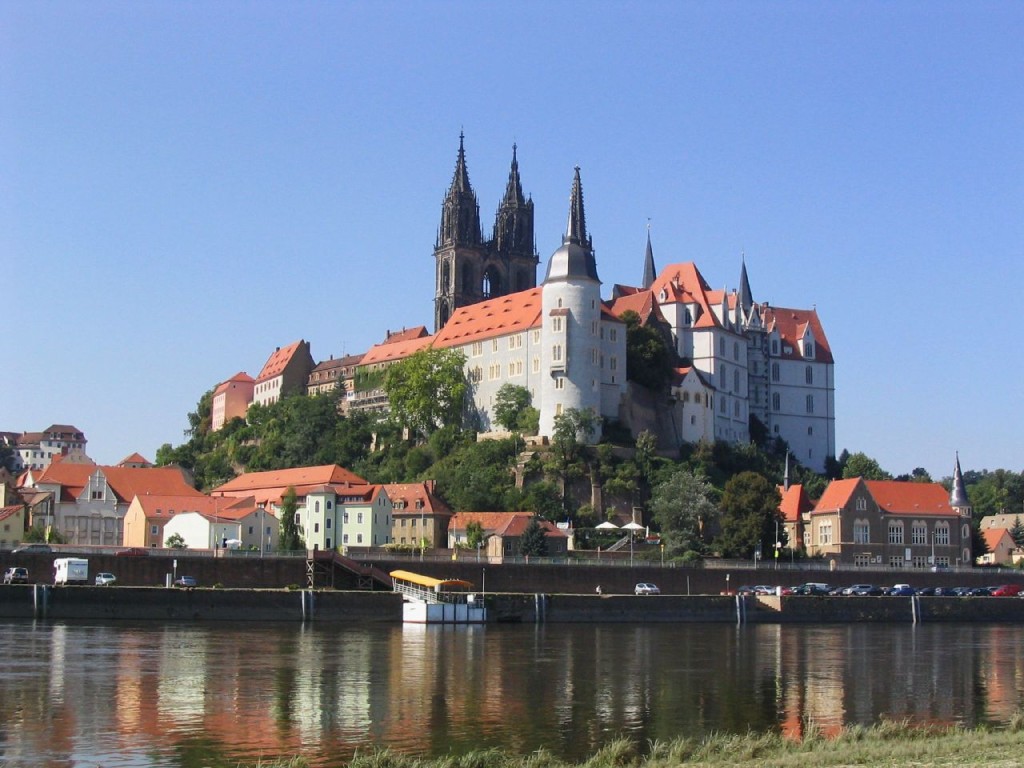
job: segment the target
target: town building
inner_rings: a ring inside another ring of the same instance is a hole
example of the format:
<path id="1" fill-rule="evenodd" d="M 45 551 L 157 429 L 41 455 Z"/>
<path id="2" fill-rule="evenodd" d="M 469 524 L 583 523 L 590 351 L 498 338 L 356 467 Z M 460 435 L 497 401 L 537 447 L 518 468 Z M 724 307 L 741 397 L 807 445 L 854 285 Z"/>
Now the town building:
<path id="1" fill-rule="evenodd" d="M 25 505 L 17 504 L 4 506 L 0 503 L 0 550 L 7 550 L 15 548 L 23 539 L 26 530 Z"/>
<path id="2" fill-rule="evenodd" d="M 256 383 L 254 379 L 244 372 L 238 372 L 229 379 L 219 384 L 214 391 L 211 404 L 211 430 L 216 431 L 220 429 L 229 421 L 234 418 L 244 418 L 249 405 L 253 402 Z"/>
<path id="3" fill-rule="evenodd" d="M 92 463 L 86 454 L 87 439 L 82 431 L 71 425 L 53 424 L 42 432 L 4 433 L 4 442 L 12 446 L 17 457 L 16 471 L 27 469 L 42 470 L 51 464 L 56 457 L 61 457 L 67 461 Z"/>
<path id="4" fill-rule="evenodd" d="M 505 559 L 519 556 L 522 536 L 530 522 L 536 519 L 543 530 L 547 551 L 545 556 L 552 557 L 564 556 L 572 547 L 572 538 L 550 521 L 537 519 L 533 512 L 458 512 L 451 519 L 449 533 L 449 547 L 455 550 L 469 546 L 469 530 L 472 525 L 479 525 L 483 535 L 478 551 L 469 553 L 465 557 L 483 557 L 492 562 L 500 562 Z"/>
<path id="5" fill-rule="evenodd" d="M 279 347 L 271 354 L 255 380 L 253 402 L 265 405 L 276 402 L 284 396 L 291 394 L 305 394 L 309 376 L 315 366 L 310 350 L 310 343 L 301 339 L 284 347 Z"/>
<path id="6" fill-rule="evenodd" d="M 957 458 L 952 492 L 948 494 L 942 484 L 867 480 L 856 478 L 831 481 L 809 515 L 809 523 L 803 532 L 806 554 L 856 566 L 924 569 L 930 567 L 968 566 L 973 563 L 971 540 L 971 507 L 967 499 L 959 463 Z"/>
<path id="7" fill-rule="evenodd" d="M 1009 530 L 1010 529 L 989 527 L 981 529 L 981 534 L 987 548 L 987 552 L 977 557 L 975 562 L 979 565 L 992 565 L 1013 566 L 1019 558 L 1019 550 Z"/>
<path id="8" fill-rule="evenodd" d="M 179 533 L 189 548 L 215 548 L 223 544 L 225 540 L 238 540 L 241 547 L 269 552 L 275 550 L 278 534 L 277 518 L 257 507 L 253 497 L 227 497 L 163 495 L 146 494 L 134 497 L 125 515 L 123 542 L 126 547 L 163 548 L 172 534 Z"/>
<path id="9" fill-rule="evenodd" d="M 346 355 L 339 358 L 332 357 L 316 365 L 310 375 L 307 385 L 307 394 L 312 395 L 326 393 L 340 388 L 342 392 L 339 401 L 339 407 L 342 413 L 347 413 L 355 396 L 355 378 L 356 370 L 365 353 L 354 355 Z"/>
<path id="10" fill-rule="evenodd" d="M 385 489 L 393 504 L 391 542 L 398 545 L 426 548 L 446 547 L 448 528 L 453 514 L 450 508 L 435 494 L 435 481 L 429 480 L 421 482 L 384 484 Z"/>
<path id="11" fill-rule="evenodd" d="M 155 495 L 202 497 L 201 493 L 189 484 L 183 471 L 178 467 L 143 468 L 103 466 L 58 460 L 32 478 L 30 488 L 37 492 L 49 494 L 52 505 L 38 505 L 53 515 L 44 519 L 34 519 L 31 524 L 44 529 L 52 526 L 68 544 L 118 546 L 124 543 L 124 520 L 130 505 L 137 496 Z"/>

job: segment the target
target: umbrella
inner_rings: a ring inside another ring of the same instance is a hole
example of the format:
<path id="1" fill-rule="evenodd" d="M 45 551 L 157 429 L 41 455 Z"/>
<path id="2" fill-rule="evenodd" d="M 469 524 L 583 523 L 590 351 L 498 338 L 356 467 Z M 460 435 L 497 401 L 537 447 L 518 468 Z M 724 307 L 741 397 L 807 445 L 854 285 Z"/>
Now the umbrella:
<path id="1" fill-rule="evenodd" d="M 596 528 L 601 530 L 605 530 L 618 529 L 618 526 L 608 520 L 597 525 Z"/>
<path id="2" fill-rule="evenodd" d="M 634 531 L 639 530 L 644 530 L 645 527 L 633 521 L 632 521 L 622 526 L 622 529 Z"/>

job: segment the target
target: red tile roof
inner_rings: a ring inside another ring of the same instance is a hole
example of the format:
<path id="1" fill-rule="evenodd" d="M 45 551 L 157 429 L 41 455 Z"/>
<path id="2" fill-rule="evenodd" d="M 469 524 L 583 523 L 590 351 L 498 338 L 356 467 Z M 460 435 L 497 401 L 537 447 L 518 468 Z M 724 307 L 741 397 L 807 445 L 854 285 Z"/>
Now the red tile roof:
<path id="1" fill-rule="evenodd" d="M 427 336 L 398 341 L 386 342 L 374 346 L 364 355 L 359 364 L 365 366 L 396 361 L 410 356 L 421 349 L 428 347 L 435 337 Z"/>
<path id="2" fill-rule="evenodd" d="M 1009 530 L 1004 528 L 987 528 L 981 532 L 987 546 L 988 552 L 994 553 L 1004 538 L 1009 539 L 1007 546 L 1014 548 L 1015 544 Z"/>
<path id="3" fill-rule="evenodd" d="M 255 379 L 244 372 L 238 372 L 227 380 L 218 385 L 214 391 L 214 396 L 230 389 L 232 383 L 255 383 Z"/>
<path id="4" fill-rule="evenodd" d="M 244 474 L 212 490 L 210 495 L 221 496 L 254 496 L 257 504 L 280 504 L 282 497 L 289 487 L 294 487 L 298 497 L 303 498 L 310 491 L 323 486 L 367 486 L 366 480 L 346 469 L 337 465 L 321 465 L 313 467 L 305 467 L 249 473 Z"/>
<path id="5" fill-rule="evenodd" d="M 655 299 L 653 291 L 649 290 L 639 290 L 620 296 L 612 302 L 609 311 L 619 319 L 625 311 L 635 311 L 640 318 L 642 325 L 646 325 L 652 319 L 663 322 L 665 319 Z"/>
<path id="6" fill-rule="evenodd" d="M 400 342 L 422 338 L 429 335 L 425 326 L 420 325 L 413 328 L 393 332 L 388 330 L 384 344 Z"/>
<path id="7" fill-rule="evenodd" d="M 720 291 L 712 291 L 694 263 L 686 263 L 667 265 L 650 288 L 660 304 L 673 303 L 696 303 L 702 310 L 694 320 L 692 327 L 699 329 L 719 326 L 720 324 L 712 310 L 713 305 L 720 305 L 724 294 Z M 665 298 L 661 299 L 663 291 Z"/>
<path id="8" fill-rule="evenodd" d="M 439 498 L 434 494 L 428 486 L 432 485 L 432 481 L 414 483 L 400 483 L 384 484 L 385 490 L 396 507 L 394 511 L 394 515 L 404 515 L 424 513 L 431 514 L 452 514 L 450 508 Z M 417 509 L 416 505 L 417 500 L 423 505 Z M 401 502 L 405 504 L 404 508 L 397 508 Z"/>
<path id="9" fill-rule="evenodd" d="M 45 469 L 36 480 L 36 485 L 59 485 L 61 489 L 60 497 L 61 501 L 73 501 L 79 497 L 95 472 L 101 472 L 120 502 L 128 503 L 136 496 L 147 495 L 175 495 L 202 496 L 201 492 L 189 485 L 182 470 L 176 467 L 148 467 L 144 468 L 103 466 L 64 462 L 55 462 Z"/>
<path id="10" fill-rule="evenodd" d="M 893 515 L 932 515 L 951 516 L 955 514 L 949 503 L 948 491 L 941 485 L 936 483 L 921 483 L 894 481 L 865 481 L 859 478 L 832 481 L 826 489 L 814 509 L 815 513 L 831 511 L 846 507 L 858 484 L 862 483 L 883 513 Z"/>
<path id="11" fill-rule="evenodd" d="M 809 327 L 815 341 L 814 358 L 815 362 L 834 363 L 829 343 L 815 309 L 805 310 L 764 306 L 763 311 L 765 329 L 778 331 L 784 343 L 781 358 L 804 359 L 797 344 L 803 337 L 805 329 Z M 785 350 L 788 345 L 789 351 Z"/>
<path id="12" fill-rule="evenodd" d="M 457 512 L 452 517 L 448 529 L 453 532 L 465 530 L 470 523 L 479 523 L 485 532 L 493 533 L 507 526 L 513 517 L 517 515 L 533 516 L 532 512 Z"/>
<path id="13" fill-rule="evenodd" d="M 443 348 L 462 345 L 476 341 L 523 331 L 540 326 L 542 305 L 542 287 L 537 287 L 456 309 L 444 327 L 434 336 L 434 347 Z"/>
<path id="14" fill-rule="evenodd" d="M 788 490 L 784 490 L 782 486 L 777 487 L 781 496 L 780 512 L 786 522 L 798 522 L 804 512 L 809 512 L 815 506 L 806 493 L 802 484 L 795 484 L 790 486 Z"/>
<path id="15" fill-rule="evenodd" d="M 256 379 L 257 382 L 264 382 L 282 374 L 285 369 L 292 358 L 304 343 L 301 339 L 287 346 L 278 348 L 270 356 Z"/>
<path id="16" fill-rule="evenodd" d="M 162 520 L 187 512 L 194 512 L 210 517 L 218 517 L 226 519 L 239 519 L 252 513 L 256 507 L 254 497 L 213 497 L 204 495 L 198 496 L 163 495 L 142 495 L 135 498 L 147 519 Z"/>
<path id="17" fill-rule="evenodd" d="M 144 464 L 148 466 L 153 464 L 140 454 L 136 452 L 126 457 L 119 462 L 117 466 L 121 466 L 133 464 Z"/>

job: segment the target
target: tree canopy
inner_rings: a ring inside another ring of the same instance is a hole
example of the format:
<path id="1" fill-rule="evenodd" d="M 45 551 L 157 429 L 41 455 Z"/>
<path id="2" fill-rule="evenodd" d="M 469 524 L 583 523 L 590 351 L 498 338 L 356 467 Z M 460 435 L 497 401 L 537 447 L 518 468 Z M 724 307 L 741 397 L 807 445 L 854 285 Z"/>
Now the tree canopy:
<path id="1" fill-rule="evenodd" d="M 679 466 L 654 488 L 649 505 L 653 521 L 660 530 L 668 552 L 673 557 L 689 552 L 706 553 L 705 534 L 711 522 L 717 519 L 718 511 L 715 501 L 715 490 L 707 480 L 686 467 Z"/>
<path id="2" fill-rule="evenodd" d="M 781 498 L 776 486 L 763 476 L 754 472 L 747 471 L 736 475 L 725 484 L 721 500 L 721 531 L 717 544 L 723 556 L 751 558 L 757 550 L 767 557 L 773 549 L 777 534 L 785 545 L 785 530 L 779 515 Z"/>
<path id="3" fill-rule="evenodd" d="M 384 388 L 387 394 L 392 416 L 400 425 L 409 427 L 416 434 L 428 436 L 440 428 L 451 425 L 461 426 L 466 415 L 468 386 L 464 371 L 465 356 L 460 350 L 428 347 L 389 367 L 384 375 Z"/>

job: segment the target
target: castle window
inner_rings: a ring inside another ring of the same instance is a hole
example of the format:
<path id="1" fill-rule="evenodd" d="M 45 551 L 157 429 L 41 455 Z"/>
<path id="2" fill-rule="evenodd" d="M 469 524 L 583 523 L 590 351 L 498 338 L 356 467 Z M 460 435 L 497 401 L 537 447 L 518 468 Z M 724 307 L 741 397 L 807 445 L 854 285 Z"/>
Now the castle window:
<path id="1" fill-rule="evenodd" d="M 561 316 L 552 318 L 552 331 L 558 333 L 563 332 L 563 320 Z"/>
<path id="2" fill-rule="evenodd" d="M 771 344 L 771 355 L 778 355 L 779 351 L 779 341 L 776 339 L 772 339 Z"/>
<path id="3" fill-rule="evenodd" d="M 772 409 L 775 411 L 781 411 L 781 398 L 779 393 L 772 393 Z"/>
<path id="4" fill-rule="evenodd" d="M 564 390 L 564 386 L 565 382 L 564 377 L 559 376 L 555 378 L 554 383 L 554 388 L 557 390 Z"/>
<path id="5" fill-rule="evenodd" d="M 780 369 L 778 363 L 772 363 L 771 370 L 771 375 L 772 381 L 776 381 L 776 382 L 780 380 Z"/>
<path id="6" fill-rule="evenodd" d="M 806 407 L 806 413 L 810 414 L 814 414 L 814 400 L 813 395 L 807 395 L 805 407 Z"/>
<path id="7" fill-rule="evenodd" d="M 733 353 L 733 357 L 735 361 L 739 360 L 739 343 L 734 341 Z"/>
<path id="8" fill-rule="evenodd" d="M 532 373 L 539 373 L 540 367 L 540 360 L 538 356 L 534 356 L 532 360 Z"/>
<path id="9" fill-rule="evenodd" d="M 807 385 L 813 384 L 813 370 L 812 366 L 808 365 L 805 369 L 805 381 Z"/>
<path id="10" fill-rule="evenodd" d="M 559 363 L 562 359 L 562 346 L 557 344 L 552 347 L 552 360 Z"/>
<path id="11" fill-rule="evenodd" d="M 482 355 L 482 342 L 477 341 L 473 343 L 471 347 L 471 356 L 476 357 Z"/>
<path id="12" fill-rule="evenodd" d="M 814 343 L 811 341 L 806 341 L 804 345 L 804 356 L 807 358 L 814 358 Z"/>
<path id="13" fill-rule="evenodd" d="M 949 545 L 950 541 L 950 532 L 948 523 L 944 522 L 940 522 L 935 525 L 934 533 L 935 543 L 937 545 Z"/>

